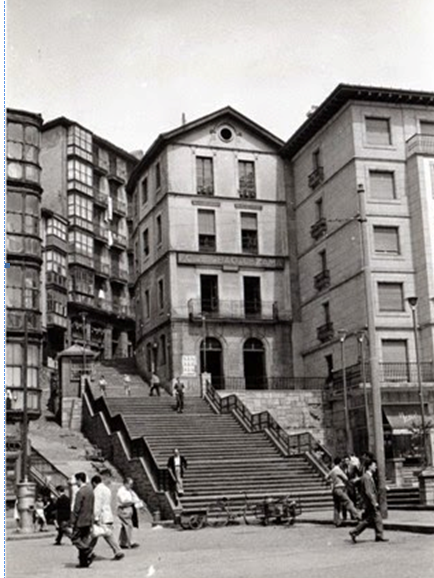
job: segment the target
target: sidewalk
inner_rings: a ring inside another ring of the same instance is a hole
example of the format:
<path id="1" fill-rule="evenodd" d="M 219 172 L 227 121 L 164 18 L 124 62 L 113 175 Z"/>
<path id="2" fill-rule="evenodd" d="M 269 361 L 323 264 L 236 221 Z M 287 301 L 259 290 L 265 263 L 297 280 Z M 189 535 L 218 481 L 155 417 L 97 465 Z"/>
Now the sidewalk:
<path id="1" fill-rule="evenodd" d="M 430 534 L 434 534 L 434 510 L 393 510 L 388 510 L 388 518 L 384 520 L 384 529 L 390 531 L 399 531 Z M 303 513 L 301 517 L 297 519 L 297 523 L 329 524 L 333 524 L 333 515 L 332 511 L 324 510 L 325 511 L 309 512 Z M 356 523 L 348 520 L 345 524 L 350 526 Z"/>

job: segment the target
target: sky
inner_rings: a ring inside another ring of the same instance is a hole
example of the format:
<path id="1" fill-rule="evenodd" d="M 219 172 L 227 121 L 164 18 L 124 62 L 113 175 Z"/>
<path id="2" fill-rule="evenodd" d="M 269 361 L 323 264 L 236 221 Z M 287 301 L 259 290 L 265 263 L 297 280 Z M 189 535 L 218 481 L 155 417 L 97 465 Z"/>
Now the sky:
<path id="1" fill-rule="evenodd" d="M 434 0 L 7 0 L 6 45 L 6 104 L 10 107 L 41 113 L 45 121 L 61 116 L 77 121 L 100 136 L 129 151 L 148 148 L 159 134 L 180 126 L 183 112 L 190 121 L 229 105 L 286 141 L 304 121 L 310 108 L 321 103 L 339 83 L 434 91 L 434 32 Z"/>

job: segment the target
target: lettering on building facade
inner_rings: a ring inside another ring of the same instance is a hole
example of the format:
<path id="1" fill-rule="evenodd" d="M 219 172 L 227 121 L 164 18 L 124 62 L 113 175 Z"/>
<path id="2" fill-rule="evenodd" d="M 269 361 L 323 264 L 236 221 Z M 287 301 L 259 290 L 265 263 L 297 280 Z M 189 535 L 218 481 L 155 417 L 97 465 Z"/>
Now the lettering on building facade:
<path id="1" fill-rule="evenodd" d="M 284 269 L 284 259 L 277 257 L 242 256 L 230 255 L 216 255 L 193 253 L 183 253 L 177 253 L 177 264 L 194 265 L 204 265 L 232 267 L 243 267 L 267 269 Z"/>

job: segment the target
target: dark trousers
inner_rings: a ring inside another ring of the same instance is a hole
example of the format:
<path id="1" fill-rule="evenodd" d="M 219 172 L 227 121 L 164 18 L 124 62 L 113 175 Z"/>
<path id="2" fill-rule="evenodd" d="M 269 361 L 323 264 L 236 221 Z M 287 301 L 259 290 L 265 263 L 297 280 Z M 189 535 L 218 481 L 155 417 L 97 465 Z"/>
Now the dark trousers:
<path id="1" fill-rule="evenodd" d="M 73 533 L 71 539 L 74 545 L 78 549 L 79 559 L 79 564 L 81 567 L 85 567 L 89 566 L 92 558 L 92 554 L 94 547 L 96 543 L 96 539 L 92 537 L 91 530 L 91 526 L 84 527 L 74 528 Z"/>
<path id="2" fill-rule="evenodd" d="M 352 533 L 356 536 L 360 535 L 366 528 L 371 527 L 374 529 L 376 538 L 383 538 L 383 521 L 379 510 L 371 507 L 366 509 L 362 519 L 356 527 Z"/>
<path id="3" fill-rule="evenodd" d="M 183 395 L 178 395 L 176 398 L 176 409 L 178 412 L 182 412 L 184 409 L 184 399 Z"/>
<path id="4" fill-rule="evenodd" d="M 71 530 L 69 525 L 69 521 L 59 521 L 61 522 L 57 522 L 57 534 L 55 542 L 57 544 L 61 544 L 62 539 L 65 534 L 67 537 L 71 537 Z"/>
<path id="5" fill-rule="evenodd" d="M 152 396 L 155 389 L 155 392 L 156 390 L 158 396 L 160 396 L 160 388 L 159 384 L 152 384 L 150 390 L 150 396 Z"/>

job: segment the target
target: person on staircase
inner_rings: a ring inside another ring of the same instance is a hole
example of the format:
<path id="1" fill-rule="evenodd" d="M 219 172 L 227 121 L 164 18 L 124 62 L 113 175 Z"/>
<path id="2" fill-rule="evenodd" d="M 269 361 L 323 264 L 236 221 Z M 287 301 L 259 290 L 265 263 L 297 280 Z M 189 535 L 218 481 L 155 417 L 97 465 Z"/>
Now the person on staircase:
<path id="1" fill-rule="evenodd" d="M 175 410 L 179 413 L 183 413 L 184 407 L 184 395 L 185 387 L 183 383 L 181 382 L 179 377 L 176 377 L 174 382 L 173 389 L 173 394 L 175 398 Z"/>
<path id="2" fill-rule="evenodd" d="M 131 396 L 131 379 L 129 375 L 128 374 L 124 374 L 124 392 L 127 397 Z"/>
<path id="3" fill-rule="evenodd" d="M 101 396 L 105 396 L 106 392 L 107 384 L 107 382 L 104 376 L 105 375 L 101 375 L 99 380 L 99 384 L 100 392 Z"/>
<path id="4" fill-rule="evenodd" d="M 185 457 L 181 455 L 178 449 L 174 448 L 172 456 L 168 458 L 167 468 L 171 471 L 176 482 L 176 494 L 177 500 L 179 503 L 179 499 L 184 493 L 183 479 L 185 471 L 187 468 L 187 461 Z"/>
<path id="5" fill-rule="evenodd" d="M 154 389 L 159 397 L 160 395 L 160 379 L 156 373 L 152 371 L 151 381 L 151 385 L 149 395 L 153 396 Z"/>
<path id="6" fill-rule="evenodd" d="M 139 544 L 132 542 L 133 528 L 138 528 L 138 520 L 137 509 L 143 505 L 137 495 L 132 489 L 134 483 L 132 477 L 127 477 L 117 493 L 117 514 L 121 524 L 121 528 L 119 538 L 119 544 L 120 548 L 125 549 L 135 548 L 139 546 Z"/>
<path id="7" fill-rule="evenodd" d="M 111 506 L 111 489 L 104 483 L 99 475 L 94 475 L 91 480 L 92 486 L 94 490 L 94 523 L 100 527 L 102 532 L 101 537 L 103 537 L 114 553 L 114 560 L 121 560 L 125 555 L 121 550 L 117 542 L 113 536 L 113 530 L 114 518 Z"/>

